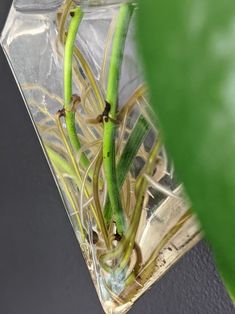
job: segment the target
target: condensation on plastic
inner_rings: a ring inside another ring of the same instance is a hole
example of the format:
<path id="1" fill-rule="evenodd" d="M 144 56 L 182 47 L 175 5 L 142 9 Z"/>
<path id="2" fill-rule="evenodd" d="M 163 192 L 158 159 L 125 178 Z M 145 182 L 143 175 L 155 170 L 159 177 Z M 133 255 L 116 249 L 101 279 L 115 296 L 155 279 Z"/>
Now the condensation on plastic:
<path id="1" fill-rule="evenodd" d="M 11 66 L 25 101 L 26 105 L 43 147 L 49 143 L 61 145 L 61 143 L 55 143 L 55 139 L 49 131 L 55 127 L 54 116 L 63 104 L 61 100 L 63 96 L 63 49 L 58 50 L 58 31 L 56 25 L 58 14 L 57 7 L 60 1 L 29 1 L 17 0 L 11 10 L 2 34 L 1 43 Z M 133 302 L 169 269 L 172 265 L 200 239 L 199 229 L 194 217 L 188 219 L 178 232 L 163 248 L 154 262 L 155 270 L 141 287 L 135 280 L 136 291 L 131 297 L 123 300 L 121 296 L 126 295 L 125 282 L 122 277 L 105 273 L 100 265 L 96 245 L 91 243 L 93 229 L 97 230 L 91 217 L 87 226 L 90 239 L 83 241 L 74 215 L 74 209 L 64 190 L 52 161 L 48 160 L 76 235 L 81 247 L 101 302 L 106 313 L 114 314 L 124 313 L 132 306 Z M 136 239 L 136 243 L 141 250 L 143 264 L 149 259 L 154 250 L 166 235 L 177 223 L 190 206 L 184 199 L 181 186 L 175 179 L 172 166 L 163 150 L 159 158 L 154 177 L 160 183 L 177 196 L 175 197 L 167 196 L 159 191 L 148 190 L 148 201 L 143 210 Z M 111 23 L 116 19 L 119 10 L 118 6 L 107 6 L 107 3 L 113 3 L 118 1 L 97 1 L 106 4 L 106 7 L 93 8 L 89 13 L 85 13 L 76 41 L 92 70 L 97 81 L 102 87 L 103 93 L 105 93 L 107 78 L 107 71 L 102 79 L 101 72 L 104 52 Z M 134 23 L 132 22 L 129 29 L 122 67 L 119 91 L 119 103 L 124 104 L 143 81 L 142 69 L 136 56 L 134 37 Z M 153 126 L 142 150 L 146 150 L 143 156 L 137 156 L 135 168 L 140 169 L 148 155 L 151 145 L 158 133 Z M 132 128 L 139 114 L 139 108 L 129 117 L 128 127 Z M 80 88 L 74 82 L 73 93 L 81 94 Z M 81 197 L 77 188 L 74 188 L 73 192 L 76 199 Z M 141 103 L 142 108 L 145 113 L 150 109 L 146 104 Z M 79 113 L 85 121 L 87 118 L 81 110 Z M 57 97 L 49 97 L 48 92 L 52 94 Z M 107 65 L 110 57 L 110 51 L 107 58 Z M 87 4 L 90 0 L 82 2 Z M 135 195 L 133 190 L 130 195 Z"/>

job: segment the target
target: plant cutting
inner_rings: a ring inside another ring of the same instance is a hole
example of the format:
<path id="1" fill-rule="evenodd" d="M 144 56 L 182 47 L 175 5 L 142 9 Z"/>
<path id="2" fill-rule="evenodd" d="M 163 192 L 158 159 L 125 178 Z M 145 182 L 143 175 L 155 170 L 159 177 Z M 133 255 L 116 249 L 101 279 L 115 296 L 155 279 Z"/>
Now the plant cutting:
<path id="1" fill-rule="evenodd" d="M 96 1 L 85 1 L 81 2 L 68 0 L 55 3 L 51 2 L 28 6 L 16 1 L 12 8 L 2 35 L 2 46 L 11 64 L 54 175 L 62 196 L 68 214 L 81 248 L 105 313 L 124 313 L 128 311 L 136 299 L 167 271 L 172 265 L 200 239 L 200 228 L 192 213 L 190 203 L 185 195 L 182 185 L 176 178 L 173 165 L 167 156 L 164 146 L 164 140 L 149 102 L 148 87 L 143 78 L 142 69 L 137 57 L 134 34 L 136 16 L 138 9 L 136 2 L 116 1 L 107 1 L 101 5 Z"/>

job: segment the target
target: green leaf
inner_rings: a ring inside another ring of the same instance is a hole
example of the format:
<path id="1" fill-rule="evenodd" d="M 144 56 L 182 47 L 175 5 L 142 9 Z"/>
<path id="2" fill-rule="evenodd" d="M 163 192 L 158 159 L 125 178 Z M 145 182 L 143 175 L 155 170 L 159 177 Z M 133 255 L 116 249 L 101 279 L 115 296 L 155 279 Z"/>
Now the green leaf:
<path id="1" fill-rule="evenodd" d="M 156 0 L 139 1 L 138 22 L 138 31 L 139 47 L 144 63 L 147 81 L 149 82 L 153 107 L 160 121 L 168 150 L 174 161 L 178 176 L 182 179 L 207 237 L 211 245 L 224 281 L 233 298 L 235 297 L 235 13 L 235 3 L 231 0 Z"/>
<path id="2" fill-rule="evenodd" d="M 117 183 L 119 191 L 122 188 L 123 184 L 137 154 L 140 147 L 143 143 L 144 139 L 150 130 L 150 126 L 144 116 L 140 115 L 125 145 L 120 158 L 118 162 L 117 169 Z M 104 208 L 104 216 L 107 223 L 109 224 L 112 218 L 112 213 L 111 206 L 109 197 L 107 199 Z"/>

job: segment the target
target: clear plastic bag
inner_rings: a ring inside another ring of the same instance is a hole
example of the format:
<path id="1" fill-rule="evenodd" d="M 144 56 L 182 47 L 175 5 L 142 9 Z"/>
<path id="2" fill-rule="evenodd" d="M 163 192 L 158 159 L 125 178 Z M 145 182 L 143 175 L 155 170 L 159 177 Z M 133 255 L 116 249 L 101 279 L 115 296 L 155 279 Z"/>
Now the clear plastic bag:
<path id="1" fill-rule="evenodd" d="M 71 103 L 65 108 L 66 69 L 63 62 L 67 58 L 65 46 L 70 35 L 70 26 L 74 17 L 74 10 L 78 2 L 68 1 L 30 1 L 16 0 L 11 10 L 1 37 L 2 45 L 13 71 L 53 173 L 98 294 L 103 307 L 106 313 L 126 313 L 136 299 L 157 280 L 186 252 L 200 239 L 199 228 L 190 210 L 190 205 L 183 192 L 182 186 L 176 179 L 173 166 L 167 157 L 155 119 L 148 102 L 148 93 L 135 45 L 135 5 L 129 18 L 126 28 L 118 42 L 117 30 L 124 28 L 120 21 L 120 12 L 124 12 L 122 1 L 82 1 L 83 13 L 75 40 L 75 47 L 72 52 L 74 60 L 71 64 L 72 78 L 72 92 Z M 67 120 L 70 115 L 75 124 L 75 134 L 80 144 L 79 150 L 75 148 Z M 109 110 L 113 105 L 109 95 L 117 94 L 116 103 L 117 109 L 114 114 Z M 118 63 L 115 59 L 118 52 L 114 50 L 116 41 L 123 45 L 123 54 L 119 51 Z M 108 137 L 107 124 L 111 127 L 114 137 Z M 111 79 L 115 73 L 120 75 L 117 82 Z M 110 152 L 105 151 L 107 145 L 112 148 Z M 107 162 L 108 157 L 112 159 L 111 163 Z"/>
<path id="2" fill-rule="evenodd" d="M 42 11 L 53 10 L 58 8 L 63 2 L 63 0 L 14 0 L 14 5 L 16 9 L 17 10 L 25 12 Z"/>

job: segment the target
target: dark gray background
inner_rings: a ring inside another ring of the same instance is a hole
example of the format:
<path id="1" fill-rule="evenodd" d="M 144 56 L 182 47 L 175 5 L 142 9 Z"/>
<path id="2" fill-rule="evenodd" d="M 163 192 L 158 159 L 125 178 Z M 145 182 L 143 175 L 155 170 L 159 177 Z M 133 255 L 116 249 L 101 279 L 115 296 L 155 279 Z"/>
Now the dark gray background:
<path id="1" fill-rule="evenodd" d="M 0 65 L 1 85 L 0 92 L 0 314 L 76 314 L 81 313 L 96 314 L 103 313 L 71 227 L 48 167 L 30 120 L 2 51 L 0 51 Z M 224 289 L 217 273 L 209 250 L 205 242 L 201 242 L 174 267 L 168 272 L 166 276 L 138 301 L 130 313 L 191 314 L 233 314 L 235 310 Z M 10 0 L 0 0 L 0 29 L 2 29 L 10 4 Z"/>

